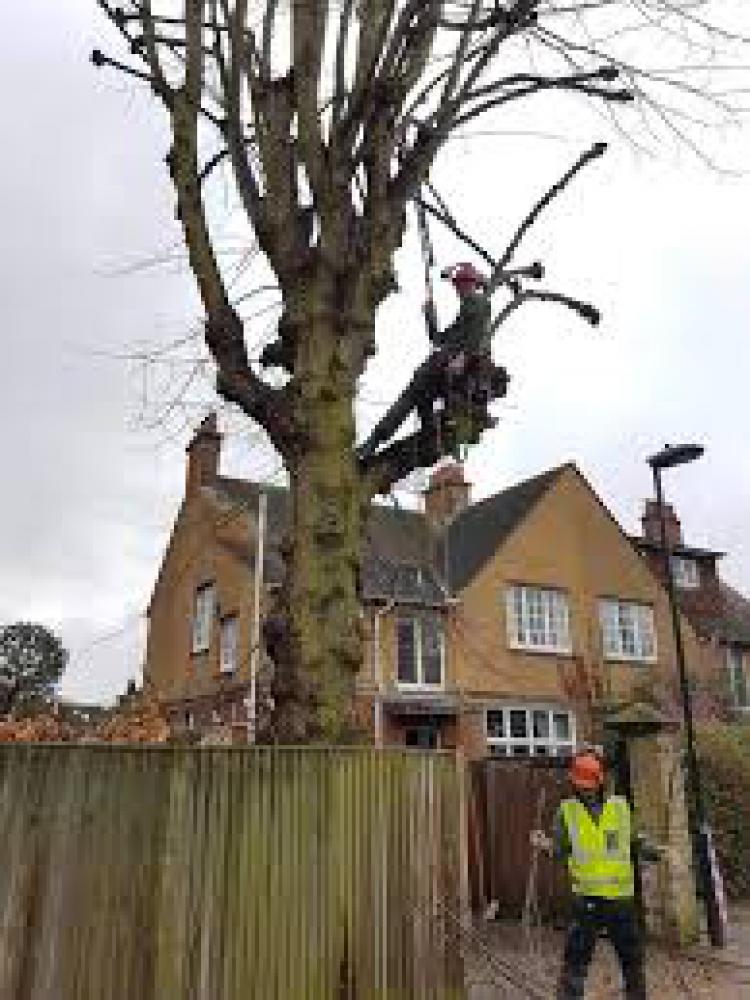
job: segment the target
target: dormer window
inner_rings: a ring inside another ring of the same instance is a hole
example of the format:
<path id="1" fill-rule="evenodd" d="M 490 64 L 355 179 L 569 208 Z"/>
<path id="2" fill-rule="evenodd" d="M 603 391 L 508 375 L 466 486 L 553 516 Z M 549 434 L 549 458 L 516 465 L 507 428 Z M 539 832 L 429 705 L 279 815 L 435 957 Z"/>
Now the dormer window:
<path id="1" fill-rule="evenodd" d="M 700 576 L 698 562 L 694 559 L 681 556 L 672 556 L 671 562 L 673 578 L 677 587 L 684 590 L 697 589 L 700 587 Z"/>

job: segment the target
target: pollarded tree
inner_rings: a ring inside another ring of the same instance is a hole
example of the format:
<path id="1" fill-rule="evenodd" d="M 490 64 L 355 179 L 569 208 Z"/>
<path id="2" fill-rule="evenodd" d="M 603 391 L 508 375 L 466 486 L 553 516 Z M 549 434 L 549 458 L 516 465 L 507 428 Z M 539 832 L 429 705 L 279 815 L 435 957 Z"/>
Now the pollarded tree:
<path id="1" fill-rule="evenodd" d="M 353 0 L 123 0 L 122 5 L 97 0 L 140 63 L 132 66 L 96 50 L 93 62 L 117 67 L 147 83 L 168 116 L 172 140 L 167 159 L 185 244 L 205 312 L 205 340 L 217 368 L 217 391 L 265 429 L 290 475 L 291 507 L 286 574 L 272 647 L 275 664 L 276 729 L 280 737 L 339 739 L 346 733 L 354 675 L 360 664 L 358 577 L 362 533 L 369 502 L 415 469 L 429 466 L 459 445 L 474 442 L 489 423 L 487 401 L 505 392 L 504 372 L 491 365 L 485 370 L 485 394 L 462 415 L 449 405 L 445 366 L 456 357 L 445 350 L 423 366 L 368 440 L 356 447 L 355 408 L 358 381 L 376 350 L 376 314 L 396 286 L 392 264 L 414 206 L 424 231 L 425 212 L 447 226 L 485 260 L 497 312 L 484 337 L 529 299 L 558 303 L 597 323 L 596 309 L 565 294 L 538 287 L 544 273 L 540 263 L 515 264 L 520 242 L 547 204 L 582 167 L 605 150 L 599 142 L 533 207 L 506 248 L 491 255 L 464 233 L 429 181 L 430 170 L 452 134 L 481 114 L 542 93 L 566 91 L 614 110 L 619 103 L 636 100 L 642 113 L 680 135 L 694 100 L 723 117 L 731 112 L 726 94 L 704 91 L 680 53 L 673 69 L 650 70 L 618 53 L 617 40 L 642 32 L 641 54 L 663 56 L 663 39 L 700 52 L 735 40 L 702 20 L 704 4 L 691 0 Z M 227 169 L 257 246 L 274 272 L 284 303 L 276 339 L 258 364 L 251 363 L 241 311 L 217 249 L 210 182 L 219 167 Z M 394 440 L 413 407 L 420 412 L 420 428 Z M 264 366 L 282 369 L 284 382 L 276 385 L 262 374 Z M 433 396 L 442 397 L 442 415 L 433 419 Z"/>

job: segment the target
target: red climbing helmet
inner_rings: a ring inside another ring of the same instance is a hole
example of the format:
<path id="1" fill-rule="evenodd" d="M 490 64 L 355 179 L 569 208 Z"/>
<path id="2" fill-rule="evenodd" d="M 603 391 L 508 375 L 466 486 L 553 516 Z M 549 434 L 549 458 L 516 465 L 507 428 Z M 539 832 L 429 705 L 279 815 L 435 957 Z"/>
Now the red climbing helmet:
<path id="1" fill-rule="evenodd" d="M 450 280 L 457 290 L 473 290 L 477 288 L 486 286 L 486 279 L 471 263 L 461 262 L 445 269 L 441 272 L 441 276 Z"/>

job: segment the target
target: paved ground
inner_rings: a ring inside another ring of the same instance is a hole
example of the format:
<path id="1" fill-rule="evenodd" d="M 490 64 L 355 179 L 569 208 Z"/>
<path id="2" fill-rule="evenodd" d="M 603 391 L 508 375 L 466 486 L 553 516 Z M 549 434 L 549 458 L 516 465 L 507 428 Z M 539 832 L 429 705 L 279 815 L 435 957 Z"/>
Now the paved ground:
<path id="1" fill-rule="evenodd" d="M 480 927 L 471 947 L 474 956 L 468 975 L 473 984 L 470 993 L 471 1000 L 498 1000 L 504 998 L 536 997 L 540 1000 L 552 1000 L 562 942 L 561 932 L 545 930 L 529 939 L 515 926 L 493 923 Z M 720 952 L 705 944 L 681 953 L 671 952 L 652 944 L 648 950 L 647 974 L 650 997 L 663 1000 L 750 1000 L 750 907 L 733 912 L 730 945 Z M 599 944 L 592 966 L 587 987 L 586 1000 L 613 1000 L 620 997 L 617 962 L 611 949 L 605 941 Z"/>

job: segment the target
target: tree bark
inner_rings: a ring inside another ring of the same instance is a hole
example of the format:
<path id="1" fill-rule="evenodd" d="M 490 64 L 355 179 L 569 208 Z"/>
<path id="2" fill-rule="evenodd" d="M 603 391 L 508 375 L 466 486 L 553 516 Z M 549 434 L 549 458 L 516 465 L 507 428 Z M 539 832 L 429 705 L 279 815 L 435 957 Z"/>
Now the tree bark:
<path id="1" fill-rule="evenodd" d="M 297 445 L 289 461 L 291 510 L 288 537 L 285 547 L 285 579 L 277 608 L 276 635 L 270 637 L 271 653 L 275 663 L 273 737 L 278 741 L 318 740 L 337 743 L 353 738 L 353 684 L 362 659 L 358 589 L 362 520 L 360 471 L 354 447 L 355 433 L 354 401 L 360 366 L 355 347 L 361 338 L 341 330 L 332 314 L 322 313 L 298 331 L 293 400 Z"/>

